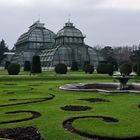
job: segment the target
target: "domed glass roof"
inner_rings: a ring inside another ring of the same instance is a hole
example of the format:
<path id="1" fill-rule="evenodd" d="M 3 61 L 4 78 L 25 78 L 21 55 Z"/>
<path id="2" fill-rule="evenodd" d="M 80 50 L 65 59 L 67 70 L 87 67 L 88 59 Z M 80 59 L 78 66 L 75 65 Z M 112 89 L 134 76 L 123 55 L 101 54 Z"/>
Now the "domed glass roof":
<path id="1" fill-rule="evenodd" d="M 44 43 L 47 42 L 45 43 L 51 42 L 49 43 L 54 42 L 55 34 L 51 31 L 50 30 L 45 28 L 43 23 L 40 23 L 40 21 L 38 21 L 36 22 L 32 25 L 30 27 L 29 31 L 21 35 L 17 41 L 16 45 L 26 42 L 30 42 L 28 41 L 35 42 L 40 42 Z"/>
<path id="2" fill-rule="evenodd" d="M 73 22 L 72 24 L 70 21 L 64 24 L 66 25 L 63 27 L 64 28 L 59 31 L 58 32 L 56 36 L 56 38 L 63 37 L 79 37 L 84 38 L 83 34 L 82 33 L 79 29 L 75 28 L 75 26 L 73 26 Z"/>

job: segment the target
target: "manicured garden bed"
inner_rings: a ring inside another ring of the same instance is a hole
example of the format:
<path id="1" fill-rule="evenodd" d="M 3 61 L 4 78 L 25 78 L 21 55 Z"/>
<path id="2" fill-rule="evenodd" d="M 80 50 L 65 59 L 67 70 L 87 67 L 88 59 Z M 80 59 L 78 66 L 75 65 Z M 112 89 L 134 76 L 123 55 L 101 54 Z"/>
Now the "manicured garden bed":
<path id="1" fill-rule="evenodd" d="M 53 72 L 44 72 L 40 75 L 31 76 L 30 77 L 28 73 L 22 72 L 21 75 L 15 76 L 8 76 L 5 71 L 0 72 L 0 130 L 1 136 L 7 132 L 9 137 L 9 131 L 13 133 L 20 134 L 16 130 L 26 132 L 26 128 L 31 128 L 36 136 L 36 131 L 38 132 L 40 137 L 46 140 L 84 140 L 88 139 L 87 137 L 73 132 L 75 129 L 83 133 L 96 136 L 101 139 L 105 138 L 124 139 L 128 138 L 133 139 L 140 139 L 140 133 L 140 94 L 103 94 L 92 92 L 87 93 L 81 92 L 75 92 L 65 91 L 59 90 L 59 86 L 66 84 L 72 83 L 89 82 L 116 82 L 113 78 L 107 75 L 88 74 L 84 74 L 84 72 L 70 72 L 66 75 L 57 75 Z M 64 126 L 64 122 L 73 118 L 77 118 L 72 123 L 73 128 L 70 127 L 70 124 L 67 124 L 68 128 Z M 85 107 L 89 107 L 92 109 L 79 111 L 78 106 Z M 136 77 L 129 82 L 139 82 L 140 78 Z M 68 107 L 63 111 L 62 107 Z M 76 105 L 76 109 L 72 108 Z M 73 111 L 69 111 L 70 108 Z"/>

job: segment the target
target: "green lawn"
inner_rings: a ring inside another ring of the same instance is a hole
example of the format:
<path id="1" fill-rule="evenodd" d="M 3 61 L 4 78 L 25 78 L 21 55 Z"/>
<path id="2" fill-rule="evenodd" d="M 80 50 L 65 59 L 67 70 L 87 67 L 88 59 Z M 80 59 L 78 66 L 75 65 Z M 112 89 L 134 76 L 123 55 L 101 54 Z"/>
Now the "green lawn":
<path id="1" fill-rule="evenodd" d="M 116 123 L 111 123 L 105 122 L 101 119 L 91 118 L 86 119 L 81 119 L 74 121 L 73 126 L 77 129 L 81 131 L 86 132 L 90 134 L 95 134 L 101 136 L 116 137 L 120 137 L 124 138 L 129 137 L 140 136 L 140 109 L 137 107 L 140 103 L 140 94 L 103 94 L 92 92 L 87 93 L 81 92 L 68 92 L 59 90 L 59 86 L 70 83 L 91 82 L 116 82 L 113 78 L 106 75 L 100 75 L 94 74 L 90 75 L 83 72 L 70 72 L 66 75 L 57 75 L 53 72 L 44 72 L 40 75 L 32 76 L 25 72 L 21 72 L 21 75 L 17 76 L 8 76 L 6 71 L 0 71 L 0 106 L 3 105 L 12 104 L 36 100 L 38 98 L 47 98 L 51 96 L 50 94 L 55 95 L 55 98 L 51 100 L 45 102 L 41 102 L 25 104 L 0 107 L 0 122 L 13 120 L 16 119 L 16 120 L 30 117 L 32 115 L 29 113 L 5 114 L 6 112 L 22 110 L 27 110 L 41 112 L 42 116 L 33 120 L 30 120 L 22 122 L 6 124 L 0 124 L 0 128 L 12 128 L 24 126 L 34 126 L 38 129 L 42 136 L 46 140 L 83 140 L 88 138 L 81 137 L 75 134 L 71 133 L 64 129 L 62 125 L 64 121 L 71 117 L 86 116 L 106 116 L 115 118 L 120 121 Z M 66 111 L 61 110 L 60 108 L 66 105 L 80 105 L 92 107 L 94 109 L 87 111 L 82 111 L 78 112 Z M 91 103 L 86 101 L 78 100 L 85 98 L 101 98 L 109 100 L 110 102 Z M 137 82 L 140 81 L 139 77 L 136 77 L 130 81 Z M 19 100 L 9 100 L 11 99 L 21 99 Z"/>

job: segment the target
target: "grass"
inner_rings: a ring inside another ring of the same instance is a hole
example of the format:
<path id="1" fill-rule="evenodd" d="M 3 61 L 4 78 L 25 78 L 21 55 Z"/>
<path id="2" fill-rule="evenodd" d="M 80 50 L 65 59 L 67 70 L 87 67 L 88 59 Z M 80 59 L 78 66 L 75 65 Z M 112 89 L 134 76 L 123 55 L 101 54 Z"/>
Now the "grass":
<path id="1" fill-rule="evenodd" d="M 21 102 L 25 102 L 24 100 L 18 101 L 9 101 L 9 99 L 16 99 L 39 98 L 50 97 L 50 94 L 56 95 L 54 99 L 47 102 L 37 103 L 22 105 L 9 106 L 5 107 L 0 107 L 0 122 L 9 120 L 26 118 L 31 116 L 27 113 L 11 114 L 9 115 L 4 113 L 9 111 L 26 110 L 30 110 L 39 112 L 43 115 L 41 117 L 33 120 L 23 122 L 0 125 L 0 128 L 11 128 L 25 126 L 36 126 L 44 139 L 55 140 L 83 140 L 87 138 L 80 137 L 65 130 L 62 126 L 63 121 L 71 117 L 82 116 L 92 116 L 99 115 L 112 117 L 117 119 L 120 121 L 117 123 L 110 123 L 104 122 L 100 119 L 80 119 L 75 121 L 73 125 L 76 128 L 82 131 L 87 132 L 91 134 L 97 134 L 101 136 L 126 137 L 140 136 L 140 109 L 137 107 L 140 102 L 140 94 L 101 94 L 93 92 L 88 93 L 80 92 L 68 92 L 59 90 L 59 86 L 70 83 L 89 82 L 114 82 L 113 78 L 107 75 L 100 75 L 94 74 L 90 75 L 85 74 L 82 72 L 70 72 L 66 75 L 57 75 L 53 72 L 44 72 L 40 75 L 33 76 L 29 76 L 27 72 L 23 72 L 18 76 L 8 76 L 5 71 L 0 71 L 0 105 L 4 104 L 8 104 Z M 66 105 L 83 105 L 92 107 L 93 109 L 88 111 L 74 112 L 61 110 L 60 108 Z M 89 98 L 95 98 L 101 98 L 109 100 L 111 102 L 95 103 L 91 103 L 86 101 L 78 100 L 76 99 Z M 136 77 L 130 81 L 134 82 L 138 82 L 140 81 L 139 77 Z"/>
<path id="2" fill-rule="evenodd" d="M 125 137 L 139 136 L 140 134 L 140 127 L 139 120 L 140 122 L 139 115 L 140 117 L 140 112 L 138 108 L 138 104 L 140 103 L 139 95 L 123 95 L 119 96 L 119 95 L 114 98 L 111 97 L 111 95 L 108 99 L 112 102 L 108 103 L 99 104 L 93 105 L 97 107 L 96 108 L 94 111 L 94 114 L 102 115 L 107 116 L 113 117 L 119 119 L 119 122 L 117 123 L 110 123 L 104 122 L 100 119 L 83 119 L 75 121 L 73 125 L 75 125 L 73 126 L 79 130 L 84 131 L 85 131 L 91 134 L 95 134 L 103 136 L 118 137 L 127 138 Z"/>

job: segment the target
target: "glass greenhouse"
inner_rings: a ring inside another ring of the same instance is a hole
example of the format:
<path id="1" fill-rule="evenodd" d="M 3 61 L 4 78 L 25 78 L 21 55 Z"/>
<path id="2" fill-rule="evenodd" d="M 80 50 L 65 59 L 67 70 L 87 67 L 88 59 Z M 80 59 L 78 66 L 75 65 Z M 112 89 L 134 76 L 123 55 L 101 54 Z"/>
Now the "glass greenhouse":
<path id="1" fill-rule="evenodd" d="M 25 33 L 20 36 L 15 45 L 15 52 L 16 52 L 12 59 L 12 62 L 15 62 L 21 64 L 19 65 L 23 65 L 25 61 L 32 61 L 33 54 L 34 55 L 39 53 L 37 52 L 39 52 L 44 49 L 48 49 L 52 47 L 52 46 L 55 41 L 55 34 L 50 30 L 45 28 L 43 23 L 40 23 L 40 21 L 38 21 L 29 27 L 29 28 L 28 32 Z"/>
<path id="2" fill-rule="evenodd" d="M 84 43 L 84 37 L 81 31 L 73 26 L 73 23 L 69 22 L 65 24 L 65 25 L 56 35 L 55 39 L 55 43 L 51 49 L 46 49 L 42 51 L 40 55 L 41 57 L 42 66 L 45 68 L 52 67 L 59 63 L 64 63 L 71 68 L 72 62 L 77 62 L 80 67 L 84 67 L 83 66 L 86 62 L 90 62 L 92 65 L 97 66 L 98 62 L 104 59 L 92 48 Z"/>
<path id="3" fill-rule="evenodd" d="M 32 61 L 32 57 L 35 55 L 39 55 L 41 60 L 41 62 L 43 69 L 53 68 L 56 64 L 60 63 L 64 63 L 69 67 L 71 67 L 72 63 L 75 62 L 81 67 L 87 62 L 89 62 L 96 67 L 98 64 L 98 62 L 103 60 L 103 59 L 97 51 L 93 48 L 85 44 L 84 40 L 85 38 L 80 30 L 75 27 L 69 20 L 62 29 L 58 31 L 59 32 L 55 35 L 51 30 L 45 28 L 44 24 L 39 21 L 38 21 L 29 27 L 29 31 L 25 33 L 20 36 L 15 45 L 14 50 L 15 48 L 15 53 L 10 61 L 14 62 L 19 63 L 22 67 L 25 61 Z"/>

